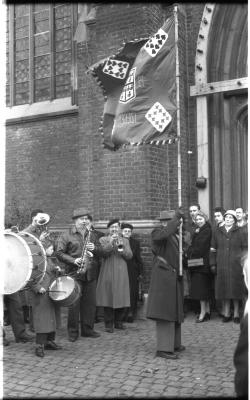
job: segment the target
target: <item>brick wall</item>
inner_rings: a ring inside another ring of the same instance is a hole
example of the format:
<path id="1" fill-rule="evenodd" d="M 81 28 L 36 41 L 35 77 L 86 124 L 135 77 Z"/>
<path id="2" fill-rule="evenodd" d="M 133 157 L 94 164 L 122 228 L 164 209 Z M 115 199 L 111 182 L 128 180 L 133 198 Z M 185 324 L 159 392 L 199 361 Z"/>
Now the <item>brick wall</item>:
<path id="1" fill-rule="evenodd" d="M 92 77 L 86 74 L 87 67 L 99 60 L 114 53 L 126 41 L 151 35 L 157 31 L 171 11 L 172 7 L 155 3 L 127 3 L 111 4 L 99 4 L 97 11 L 97 22 L 88 27 L 89 39 L 87 43 L 79 43 L 77 47 L 78 91 L 79 112 L 70 116 L 61 116 L 28 122 L 21 122 L 7 126 L 6 139 L 6 205 L 14 198 L 20 203 L 25 203 L 29 209 L 40 207 L 53 216 L 52 222 L 54 226 L 66 225 L 71 222 L 72 209 L 86 204 L 93 213 L 95 220 L 107 220 L 112 217 L 119 217 L 123 220 L 156 218 L 160 210 L 166 208 L 172 209 L 178 207 L 177 172 L 177 145 L 133 147 L 112 152 L 102 147 L 102 139 L 98 130 L 103 109 L 103 94 Z M 197 192 L 194 186 L 196 174 L 195 125 L 195 100 L 189 97 L 189 85 L 194 84 L 194 64 L 196 41 L 204 4 L 183 4 L 179 12 L 180 64 L 181 150 L 182 170 L 182 201 L 186 212 L 189 202 L 197 199 Z M 136 233 L 142 243 L 143 255 L 146 271 L 145 285 L 148 285 L 151 265 L 150 230 L 142 229 Z M 189 148 L 193 151 L 193 156 L 187 156 Z"/>

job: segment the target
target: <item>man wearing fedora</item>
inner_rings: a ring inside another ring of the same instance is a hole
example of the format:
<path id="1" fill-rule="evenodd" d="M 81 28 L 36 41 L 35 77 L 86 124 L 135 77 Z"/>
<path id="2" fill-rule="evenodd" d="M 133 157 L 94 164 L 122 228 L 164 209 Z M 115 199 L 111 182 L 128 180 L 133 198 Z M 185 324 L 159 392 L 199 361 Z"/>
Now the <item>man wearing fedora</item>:
<path id="1" fill-rule="evenodd" d="M 79 315 L 80 317 L 80 322 L 81 336 L 95 338 L 100 336 L 99 332 L 94 331 L 94 327 L 96 308 L 96 284 L 98 264 L 98 258 L 101 253 L 101 249 L 99 241 L 99 233 L 92 227 L 92 217 L 89 211 L 85 208 L 78 208 L 73 211 L 72 218 L 74 222 L 74 226 L 60 236 L 57 243 L 56 254 L 57 258 L 65 264 L 67 273 L 72 277 L 77 280 L 81 288 L 81 293 L 80 297 L 68 310 L 68 332 L 69 340 L 73 342 L 79 337 Z M 87 269 L 83 268 L 83 257 L 87 259 Z"/>
<path id="2" fill-rule="evenodd" d="M 159 219 L 162 225 L 154 229 L 151 234 L 152 242 L 152 250 L 154 257 L 148 296 L 147 313 L 147 318 L 151 319 L 156 321 L 156 335 L 157 347 L 156 356 L 171 359 L 178 359 L 178 353 L 186 348 L 181 345 L 181 324 L 184 320 L 183 303 L 183 284 L 182 277 L 179 270 L 179 226 L 181 221 L 184 217 L 184 214 L 180 208 L 178 211 L 171 210 L 169 211 L 161 211 Z"/>

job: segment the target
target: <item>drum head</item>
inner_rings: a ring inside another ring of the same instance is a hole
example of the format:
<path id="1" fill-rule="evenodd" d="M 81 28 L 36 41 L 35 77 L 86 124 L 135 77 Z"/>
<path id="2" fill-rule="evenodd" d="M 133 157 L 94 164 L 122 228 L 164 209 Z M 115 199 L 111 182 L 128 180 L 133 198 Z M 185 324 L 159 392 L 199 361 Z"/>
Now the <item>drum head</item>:
<path id="1" fill-rule="evenodd" d="M 3 288 L 3 294 L 11 294 L 16 292 L 24 287 L 24 283 L 28 281 L 31 275 L 32 271 L 32 259 L 29 248 L 24 240 L 16 234 L 12 232 L 4 233 L 5 257 L 3 276 L 4 283 Z"/>
<path id="2" fill-rule="evenodd" d="M 65 299 L 69 297 L 73 291 L 75 286 L 75 282 L 74 279 L 68 276 L 62 276 L 53 281 L 49 288 L 50 293 L 49 294 L 52 300 L 56 301 L 60 301 Z"/>

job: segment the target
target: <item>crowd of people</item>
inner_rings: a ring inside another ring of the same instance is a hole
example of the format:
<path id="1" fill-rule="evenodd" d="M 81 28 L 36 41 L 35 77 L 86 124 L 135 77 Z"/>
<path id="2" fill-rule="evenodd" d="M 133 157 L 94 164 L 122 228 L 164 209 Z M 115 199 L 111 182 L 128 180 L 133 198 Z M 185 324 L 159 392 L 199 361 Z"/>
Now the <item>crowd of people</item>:
<path id="1" fill-rule="evenodd" d="M 47 266 L 43 279 L 28 290 L 4 296 L 5 305 L 16 340 L 25 342 L 33 339 L 25 331 L 25 322 L 29 321 L 30 327 L 36 334 L 36 356 L 44 357 L 44 349 L 58 350 L 62 347 L 55 342 L 56 328 L 60 322 L 60 310 L 49 295 L 49 288 L 54 278 L 64 274 L 72 277 L 77 283 L 80 289 L 78 299 L 68 307 L 68 319 L 67 323 L 68 339 L 73 343 L 80 336 L 97 338 L 101 335 L 94 328 L 98 308 L 102 308 L 106 333 L 113 333 L 115 329 L 125 329 L 124 322 L 132 322 L 136 319 L 139 290 L 139 284 L 143 277 L 143 265 L 140 242 L 132 236 L 133 226 L 114 217 L 108 222 L 106 234 L 95 229 L 91 212 L 85 208 L 80 208 L 73 211 L 72 218 L 73 224 L 68 231 L 61 233 L 56 241 L 52 241 L 47 227 L 50 217 L 38 208 L 31 213 L 31 224 L 24 230 L 39 238 L 46 252 Z M 196 323 L 202 323 L 211 320 L 211 308 L 215 306 L 224 324 L 230 321 L 239 324 L 243 315 L 247 296 L 247 287 L 244 279 L 242 259 L 247 255 L 248 243 L 247 216 L 240 206 L 234 210 L 225 210 L 221 207 L 216 207 L 213 212 L 214 221 L 210 222 L 207 216 L 200 208 L 199 204 L 192 204 L 189 208 L 189 221 L 180 207 L 177 211 L 162 211 L 157 219 L 161 222 L 151 233 L 153 260 L 147 303 L 147 318 L 156 320 L 157 356 L 172 359 L 178 358 L 178 352 L 186 350 L 181 341 L 181 324 L 185 318 L 184 307 L 185 299 L 195 301 Z M 4 344 L 9 344 L 4 333 Z M 39 215 L 46 223 L 39 222 Z"/>

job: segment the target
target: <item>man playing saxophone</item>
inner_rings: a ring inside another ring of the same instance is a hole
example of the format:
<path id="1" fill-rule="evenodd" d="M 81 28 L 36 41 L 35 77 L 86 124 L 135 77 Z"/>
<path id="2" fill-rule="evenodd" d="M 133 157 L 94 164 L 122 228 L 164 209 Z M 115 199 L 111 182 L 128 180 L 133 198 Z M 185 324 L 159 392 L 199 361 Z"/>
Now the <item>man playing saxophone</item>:
<path id="1" fill-rule="evenodd" d="M 101 253 L 101 249 L 99 241 L 99 233 L 93 228 L 92 221 L 92 217 L 86 208 L 74 209 L 72 217 L 74 222 L 74 226 L 60 236 L 57 242 L 56 251 L 57 258 L 65 264 L 67 273 L 72 277 L 77 280 L 81 288 L 81 295 L 78 301 L 68 308 L 68 336 L 70 341 L 74 342 L 79 337 L 79 315 L 80 317 L 80 324 L 81 336 L 96 338 L 101 335 L 94 331 L 94 325 L 96 309 L 96 284 L 98 263 L 98 259 Z"/>

